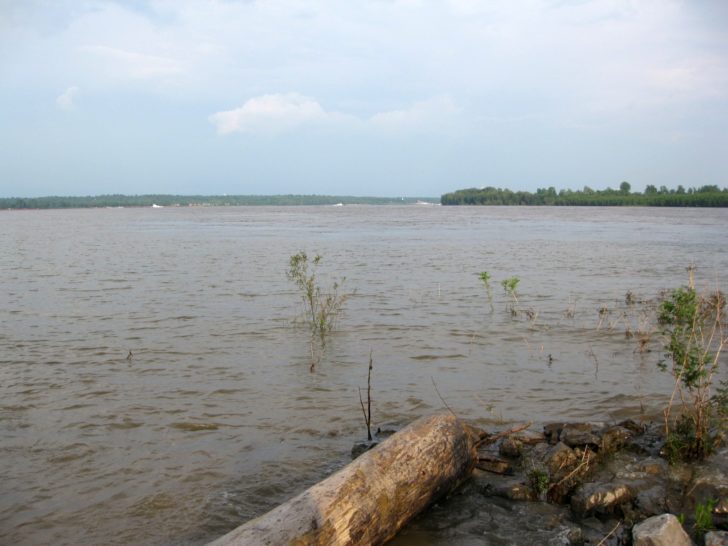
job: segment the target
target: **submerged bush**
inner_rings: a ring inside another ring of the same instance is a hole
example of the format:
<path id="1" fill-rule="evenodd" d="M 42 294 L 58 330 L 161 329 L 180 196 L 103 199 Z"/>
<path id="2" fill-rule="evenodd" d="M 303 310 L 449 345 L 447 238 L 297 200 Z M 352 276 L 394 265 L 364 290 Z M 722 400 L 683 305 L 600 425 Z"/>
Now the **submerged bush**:
<path id="1" fill-rule="evenodd" d="M 302 251 L 290 257 L 287 277 L 299 288 L 304 306 L 304 314 L 313 334 L 317 334 L 323 343 L 327 334 L 334 329 L 338 316 L 349 295 L 338 293 L 343 281 L 336 281 L 327 289 L 322 288 L 317 279 L 318 267 L 321 263 L 323 258 L 319 254 L 310 260 L 306 252 Z"/>
<path id="2" fill-rule="evenodd" d="M 718 436 L 714 425 L 724 426 L 726 420 L 719 417 L 726 411 L 720 404 L 724 401 L 720 396 L 711 398 L 711 389 L 713 378 L 718 368 L 721 353 L 728 341 L 725 328 L 725 298 L 721 292 L 701 293 L 694 288 L 693 268 L 690 268 L 690 281 L 688 286 L 675 289 L 663 300 L 658 309 L 658 320 L 666 337 L 665 348 L 666 359 L 658 363 L 662 369 L 671 371 L 675 384 L 669 403 L 664 412 L 665 419 L 666 447 L 668 458 L 687 460 L 704 458 L 713 450 Z M 683 414 L 671 429 L 670 414 L 678 396 L 682 404 Z"/>

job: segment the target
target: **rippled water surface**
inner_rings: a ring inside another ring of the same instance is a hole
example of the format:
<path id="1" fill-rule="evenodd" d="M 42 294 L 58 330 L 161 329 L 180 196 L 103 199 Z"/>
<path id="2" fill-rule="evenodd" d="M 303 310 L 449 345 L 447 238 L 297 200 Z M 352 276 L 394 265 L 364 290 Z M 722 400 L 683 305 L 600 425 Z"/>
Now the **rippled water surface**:
<path id="1" fill-rule="evenodd" d="M 0 253 L 3 289 L 0 310 L 0 458 L 0 544 L 201 544 L 269 509 L 347 462 L 351 445 L 365 435 L 357 390 L 365 385 L 369 352 L 373 354 L 374 425 L 398 425 L 444 406 L 435 390 L 461 415 L 488 429 L 510 421 L 565 419 L 611 420 L 658 411 L 670 387 L 669 377 L 656 370 L 657 353 L 640 353 L 625 336 L 626 324 L 639 316 L 622 317 L 627 290 L 644 299 L 686 281 L 685 266 L 697 263 L 699 284 L 728 286 L 728 210 L 560 208 L 348 207 L 137 209 L 0 212 Z M 313 374 L 310 335 L 297 321 L 303 307 L 285 273 L 289 256 L 301 250 L 323 255 L 323 278 L 345 278 L 345 291 L 353 292 Z M 499 280 L 519 276 L 519 308 L 533 313 L 511 317 Z M 477 274 L 485 270 L 493 275 L 493 307 Z M 439 541 L 420 529 L 417 540 L 435 544 Z M 599 307 L 610 309 L 600 325 Z"/>

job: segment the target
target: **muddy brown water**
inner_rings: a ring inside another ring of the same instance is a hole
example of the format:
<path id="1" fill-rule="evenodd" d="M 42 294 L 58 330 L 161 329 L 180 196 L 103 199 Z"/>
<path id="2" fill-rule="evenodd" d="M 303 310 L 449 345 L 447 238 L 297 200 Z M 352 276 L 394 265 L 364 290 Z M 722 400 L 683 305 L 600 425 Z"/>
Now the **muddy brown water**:
<path id="1" fill-rule="evenodd" d="M 669 377 L 655 369 L 660 350 L 642 354 L 624 335 L 627 321 L 639 322 L 639 316 L 622 317 L 627 290 L 644 299 L 687 281 L 686 265 L 696 263 L 698 284 L 728 286 L 728 210 L 710 209 L 347 206 L 278 208 L 260 207 L 5 211 L 0 214 L 0 254 L 3 284 L 0 311 L 0 459 L 0 544 L 202 544 L 281 502 L 348 462 L 351 445 L 365 436 L 357 389 L 365 386 L 369 351 L 373 353 L 374 426 L 397 426 L 444 406 L 432 384 L 461 416 L 489 429 L 528 420 L 538 423 L 559 419 L 610 421 L 658 412 L 670 388 Z M 310 373 L 311 347 L 307 330 L 295 321 L 302 309 L 298 295 L 285 275 L 288 257 L 301 250 L 324 256 L 322 278 L 346 278 L 344 288 L 352 293 L 314 373 Z M 440 508 L 436 525 L 421 524 L 408 534 L 416 543 L 448 544 L 443 528 L 479 513 L 475 507 Z M 531 310 L 535 318 L 512 317 L 499 280 L 519 276 L 518 308 Z M 499 522 L 503 535 L 534 542 L 516 514 Z M 493 307 L 477 274 L 491 272 Z M 477 533 L 492 523 L 472 521 Z M 601 307 L 611 310 L 599 325 Z"/>

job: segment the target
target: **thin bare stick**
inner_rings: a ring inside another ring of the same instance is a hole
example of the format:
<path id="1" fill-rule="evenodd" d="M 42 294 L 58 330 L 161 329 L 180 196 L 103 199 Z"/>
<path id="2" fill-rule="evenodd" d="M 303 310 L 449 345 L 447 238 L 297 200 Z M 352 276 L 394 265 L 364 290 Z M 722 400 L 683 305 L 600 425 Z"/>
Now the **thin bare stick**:
<path id="1" fill-rule="evenodd" d="M 320 360 L 322 356 L 316 356 L 314 348 L 314 340 L 315 336 L 312 334 L 310 342 L 311 357 L 310 372 L 314 372 L 316 366 Z"/>
<path id="2" fill-rule="evenodd" d="M 371 434 L 371 378 L 373 367 L 373 362 L 372 351 L 370 348 L 369 363 L 368 371 L 367 392 L 367 426 L 368 438 L 371 442 L 372 437 Z"/>
<path id="3" fill-rule="evenodd" d="M 559 482 L 552 484 L 549 488 L 549 490 L 553 489 L 560 486 L 575 475 L 580 471 L 582 467 L 587 466 L 587 470 L 590 462 L 591 462 L 591 458 L 589 457 L 589 453 L 593 453 L 587 447 L 582 456 L 581 462 L 570 472 L 563 478 Z"/>
<path id="4" fill-rule="evenodd" d="M 596 546 L 602 546 L 610 536 L 614 534 L 619 527 L 620 527 L 622 523 L 623 522 L 619 521 L 617 523 L 612 529 Z"/>
<path id="5" fill-rule="evenodd" d="M 361 408 L 362 410 L 367 428 L 368 441 L 372 441 L 371 426 L 371 377 L 373 366 L 372 350 L 370 350 L 367 386 L 367 408 L 365 409 L 362 397 L 362 389 L 359 387 L 359 396 Z"/>
<path id="6" fill-rule="evenodd" d="M 483 437 L 475 444 L 476 448 L 484 444 L 489 444 L 494 442 L 504 437 L 520 432 L 529 428 L 532 424 L 532 421 L 525 424 L 518 426 L 506 431 L 501 432 L 496 434 Z"/>
<path id="7" fill-rule="evenodd" d="M 359 396 L 361 408 L 364 416 L 365 421 L 367 428 L 368 437 L 368 441 L 371 441 L 372 439 L 370 428 L 370 422 L 365 409 L 361 393 L 362 390 L 360 386 L 359 389 Z"/>
<path id="8" fill-rule="evenodd" d="M 457 417 L 456 413 L 453 411 L 444 399 L 441 394 L 435 382 L 434 377 L 431 376 L 431 380 L 435 390 L 438 396 L 442 402 L 448 410 L 453 416 Z"/>

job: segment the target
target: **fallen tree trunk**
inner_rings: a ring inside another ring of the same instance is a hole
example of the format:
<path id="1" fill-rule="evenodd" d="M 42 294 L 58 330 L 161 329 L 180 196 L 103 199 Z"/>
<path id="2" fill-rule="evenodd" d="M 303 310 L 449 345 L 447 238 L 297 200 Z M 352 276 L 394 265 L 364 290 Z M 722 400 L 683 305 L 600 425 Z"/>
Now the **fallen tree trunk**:
<path id="1" fill-rule="evenodd" d="M 392 538 L 407 522 L 440 496 L 452 490 L 469 476 L 477 460 L 477 432 L 451 414 L 442 413 L 419 419 L 358 458 L 338 472 L 269 512 L 237 528 L 213 542 L 209 546 L 337 545 L 381 544 Z"/>

